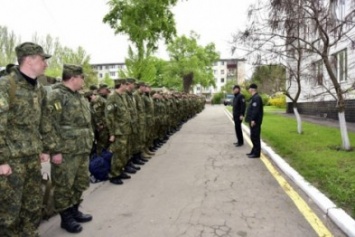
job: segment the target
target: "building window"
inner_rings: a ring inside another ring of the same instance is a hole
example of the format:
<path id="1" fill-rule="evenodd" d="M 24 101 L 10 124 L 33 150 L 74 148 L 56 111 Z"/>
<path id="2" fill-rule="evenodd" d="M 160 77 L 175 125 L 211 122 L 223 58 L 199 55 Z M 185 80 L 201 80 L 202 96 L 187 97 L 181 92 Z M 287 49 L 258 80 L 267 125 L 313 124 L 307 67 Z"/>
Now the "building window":
<path id="1" fill-rule="evenodd" d="M 315 85 L 320 85 L 321 87 L 324 83 L 323 68 L 323 61 L 321 60 L 314 62 L 315 81 Z"/>
<path id="2" fill-rule="evenodd" d="M 223 78 L 221 78 L 221 83 L 224 83 L 225 81 L 225 79 Z"/>
<path id="3" fill-rule="evenodd" d="M 224 75 L 225 71 L 226 70 L 221 70 L 221 74 Z"/>
<path id="4" fill-rule="evenodd" d="M 196 89 L 198 90 L 196 91 L 200 91 L 201 89 L 201 87 L 199 85 Z"/>
<path id="5" fill-rule="evenodd" d="M 221 61 L 221 65 L 224 65 L 225 62 L 223 61 Z"/>
<path id="6" fill-rule="evenodd" d="M 99 78 L 102 78 L 103 76 L 103 74 L 101 73 L 99 73 Z"/>
<path id="7" fill-rule="evenodd" d="M 344 21 L 345 19 L 345 15 L 347 12 L 346 13 L 347 8 L 346 10 L 346 5 L 345 0 L 340 0 L 338 1 L 337 2 L 337 6 L 336 11 L 337 19 L 341 21 Z"/>
<path id="8" fill-rule="evenodd" d="M 110 77 L 115 77 L 115 72 L 110 72 Z"/>
<path id="9" fill-rule="evenodd" d="M 217 74 L 217 70 L 213 70 L 213 73 L 214 75 Z"/>
<path id="10" fill-rule="evenodd" d="M 343 50 L 338 52 L 332 55 L 333 60 L 333 64 L 334 72 L 339 82 L 347 81 L 347 50 L 345 49 Z"/>

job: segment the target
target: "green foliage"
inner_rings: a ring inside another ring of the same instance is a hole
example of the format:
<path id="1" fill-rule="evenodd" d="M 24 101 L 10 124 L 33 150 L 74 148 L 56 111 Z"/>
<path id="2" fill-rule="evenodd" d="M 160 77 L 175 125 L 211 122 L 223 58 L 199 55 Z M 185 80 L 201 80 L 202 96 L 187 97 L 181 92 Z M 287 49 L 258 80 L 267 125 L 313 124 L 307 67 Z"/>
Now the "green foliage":
<path id="1" fill-rule="evenodd" d="M 276 150 L 276 152 L 286 159 L 288 163 L 300 173 L 306 179 L 322 191 L 339 206 L 349 213 L 353 217 L 355 217 L 355 166 L 354 151 L 350 152 L 341 150 L 334 148 L 340 147 L 339 140 L 340 133 L 339 129 L 303 122 L 305 134 L 299 135 L 294 129 L 297 125 L 295 119 L 285 117 L 281 115 L 269 112 L 268 107 L 265 107 L 265 113 L 262 131 L 262 138 Z M 349 133 L 350 143 L 355 144 L 355 133 Z"/>
<path id="2" fill-rule="evenodd" d="M 224 93 L 223 92 L 219 92 L 219 93 L 214 94 L 211 101 L 212 104 L 221 104 L 224 97 Z"/>
<path id="3" fill-rule="evenodd" d="M 12 31 L 10 32 L 7 27 L 4 27 L 0 26 L 0 66 L 4 67 L 8 64 L 12 63 L 16 63 L 16 56 L 14 48 L 20 43 L 19 41 L 19 37 L 15 35 L 16 34 Z"/>
<path id="4" fill-rule="evenodd" d="M 191 85 L 196 84 L 201 84 L 201 86 L 206 87 L 211 86 L 211 85 L 215 86 L 215 84 L 212 67 L 213 63 L 219 59 L 219 55 L 216 51 L 215 46 L 212 42 L 205 47 L 198 45 L 199 36 L 192 31 L 190 37 L 183 36 L 177 37 L 174 41 L 169 44 L 167 49 L 169 53 L 170 59 L 170 63 L 168 67 L 168 73 L 167 77 L 169 80 L 178 81 L 178 79 L 184 79 L 184 83 L 183 87 L 185 92 L 189 92 Z"/>
<path id="5" fill-rule="evenodd" d="M 286 108 L 286 96 L 284 94 L 278 93 L 280 94 L 277 94 L 269 99 L 269 103 L 270 105 L 275 106 L 281 108 Z"/>
<path id="6" fill-rule="evenodd" d="M 263 93 L 261 94 L 260 95 L 262 99 L 263 105 L 266 106 L 264 105 L 269 105 L 269 102 L 270 96 L 266 94 Z"/>
<path id="7" fill-rule="evenodd" d="M 253 73 L 251 80 L 252 83 L 256 83 L 258 85 L 258 89 L 259 91 L 270 95 L 276 93 L 276 92 L 285 90 L 286 76 L 286 68 L 280 65 L 264 65 L 262 66 L 256 67 Z"/>
<path id="8" fill-rule="evenodd" d="M 107 72 L 104 76 L 104 79 L 103 77 L 102 83 L 106 84 L 107 86 L 113 88 L 114 86 L 114 82 L 112 78 L 110 77 L 108 73 Z"/>

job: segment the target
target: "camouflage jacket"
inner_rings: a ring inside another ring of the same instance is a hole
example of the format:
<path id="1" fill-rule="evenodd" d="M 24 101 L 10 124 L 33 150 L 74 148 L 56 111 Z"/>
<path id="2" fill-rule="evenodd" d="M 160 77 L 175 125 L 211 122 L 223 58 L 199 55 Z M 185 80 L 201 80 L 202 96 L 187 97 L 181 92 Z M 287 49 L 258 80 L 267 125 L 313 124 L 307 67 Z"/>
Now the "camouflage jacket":
<path id="1" fill-rule="evenodd" d="M 125 96 L 128 106 L 131 116 L 131 126 L 133 134 L 138 132 L 137 126 L 138 120 L 138 113 L 136 105 L 135 99 L 132 92 L 127 92 L 125 95 Z"/>
<path id="2" fill-rule="evenodd" d="M 42 144 L 40 130 L 40 126 L 45 118 L 42 115 L 42 110 L 45 106 L 46 100 L 46 90 L 38 83 L 34 86 L 28 83 L 24 77 L 20 73 L 16 67 L 11 73 L 1 78 L 0 83 L 0 164 L 5 163 L 8 159 L 25 157 L 42 153 Z"/>
<path id="3" fill-rule="evenodd" d="M 128 135 L 132 133 L 131 124 L 131 115 L 124 94 L 120 94 L 116 92 L 115 92 L 108 96 L 105 111 L 105 115 L 107 127 L 110 135 Z"/>
<path id="4" fill-rule="evenodd" d="M 145 94 L 144 96 L 143 94 L 144 105 L 146 118 L 146 122 L 147 126 L 153 126 L 154 124 L 154 102 L 153 100 L 149 95 Z"/>
<path id="5" fill-rule="evenodd" d="M 98 95 L 95 101 L 91 101 L 91 108 L 93 120 L 95 128 L 96 128 L 101 125 L 105 125 L 106 124 L 105 119 L 105 115 L 106 99 Z"/>
<path id="6" fill-rule="evenodd" d="M 146 122 L 145 105 L 143 98 L 143 96 L 139 91 L 135 91 L 133 94 L 136 104 L 138 119 L 138 123 L 139 121 L 140 126 L 145 126 Z"/>
<path id="7" fill-rule="evenodd" d="M 54 86 L 52 91 L 49 95 L 45 113 L 48 118 L 48 123 L 44 124 L 43 129 L 45 133 L 44 142 L 45 150 L 50 152 L 52 154 L 62 153 L 67 154 L 81 154 L 90 153 L 93 142 L 94 136 L 92 129 L 90 108 L 89 103 L 79 92 L 75 92 L 71 90 L 63 84 L 59 84 Z"/>

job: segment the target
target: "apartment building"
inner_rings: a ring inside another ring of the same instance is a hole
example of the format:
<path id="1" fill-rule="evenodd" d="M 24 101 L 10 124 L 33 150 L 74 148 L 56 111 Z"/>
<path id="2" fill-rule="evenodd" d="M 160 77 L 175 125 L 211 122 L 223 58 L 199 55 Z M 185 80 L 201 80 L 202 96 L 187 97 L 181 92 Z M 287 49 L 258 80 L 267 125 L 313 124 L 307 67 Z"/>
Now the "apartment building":
<path id="1" fill-rule="evenodd" d="M 344 94 L 344 98 L 346 99 L 345 110 L 346 121 L 351 122 L 355 122 L 355 58 L 354 44 L 355 32 L 353 28 L 355 24 L 353 20 L 355 7 L 350 0 L 340 0 L 335 6 L 331 7 L 329 11 L 336 16 L 334 26 L 328 33 L 330 42 L 337 42 L 328 49 L 328 57 L 331 63 L 331 67 Z M 330 78 L 329 74 L 320 55 L 315 53 L 310 49 L 310 45 L 304 45 L 302 62 L 301 91 L 297 107 L 300 114 L 308 114 L 327 118 L 338 119 L 336 92 L 333 83 Z M 322 51 L 324 45 L 317 31 L 312 30 L 312 21 L 305 28 L 301 30 L 302 34 L 300 38 L 304 38 L 306 42 L 313 42 L 313 46 Z M 286 88 L 290 88 L 289 91 L 291 95 L 295 95 L 298 89 L 297 83 L 294 81 L 288 81 Z M 288 112 L 292 113 L 292 103 L 288 99 Z M 338 40 L 339 34 L 343 34 L 341 40 Z M 334 30 L 338 30 L 338 35 L 333 34 Z M 292 60 L 289 60 L 290 65 L 292 65 Z M 298 62 L 293 62 L 294 66 Z"/>
<path id="2" fill-rule="evenodd" d="M 200 85 L 195 85 L 193 89 L 193 93 L 200 95 L 205 95 L 208 100 L 216 93 L 221 92 L 223 86 L 224 86 L 230 81 L 234 81 L 234 84 L 242 84 L 246 78 L 245 65 L 246 59 L 231 58 L 229 59 L 221 59 L 215 62 L 213 66 L 213 72 L 216 88 L 212 86 L 205 88 Z M 230 91 L 226 91 L 226 93 L 230 93 Z"/>
<path id="3" fill-rule="evenodd" d="M 105 75 L 107 75 L 112 79 L 114 80 L 119 78 L 118 71 L 122 69 L 124 70 L 126 68 L 125 63 L 104 63 L 102 64 L 93 64 L 91 65 L 93 69 L 97 72 L 97 74 L 99 81 L 104 79 L 105 77 Z"/>

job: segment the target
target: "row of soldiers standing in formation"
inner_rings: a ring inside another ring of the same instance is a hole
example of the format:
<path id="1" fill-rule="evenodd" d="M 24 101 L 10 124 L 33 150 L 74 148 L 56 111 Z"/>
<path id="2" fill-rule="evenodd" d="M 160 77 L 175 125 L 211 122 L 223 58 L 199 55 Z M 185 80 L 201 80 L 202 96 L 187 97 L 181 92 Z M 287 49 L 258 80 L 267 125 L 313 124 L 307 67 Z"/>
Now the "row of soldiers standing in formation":
<path id="1" fill-rule="evenodd" d="M 140 169 L 138 165 L 143 165 L 165 141 L 166 142 L 169 136 L 180 128 L 181 124 L 202 110 L 204 106 L 204 99 L 195 95 L 186 94 L 177 92 L 171 93 L 164 93 L 151 90 L 150 86 L 143 82 L 137 82 L 133 78 L 115 80 L 114 90 L 110 95 L 108 90 L 104 85 L 99 88 L 91 86 L 91 91 L 86 92 L 85 96 L 90 102 L 96 141 L 96 151 L 99 155 L 103 149 L 108 149 L 113 152 L 113 156 L 111 164 L 110 182 L 114 184 L 123 184 L 122 179 L 127 179 L 131 177 L 127 173 L 133 174 Z"/>
<path id="2" fill-rule="evenodd" d="M 55 210 L 60 213 L 61 221 L 60 226 L 68 232 L 75 233 L 82 231 L 81 223 L 92 221 L 92 215 L 82 213 L 79 209 L 83 193 L 89 186 L 89 177 L 88 173 L 89 157 L 94 139 L 94 131 L 98 132 L 96 138 L 99 152 L 105 147 L 113 151 L 110 180 L 114 184 L 122 183 L 121 178 L 129 176 L 124 172 L 140 169 L 137 165 L 144 164 L 143 152 L 152 154 L 153 149 L 158 148 L 167 138 L 168 134 L 179 128 L 180 124 L 203 109 L 204 100 L 195 96 L 177 93 L 173 94 L 155 93 L 149 91 L 149 86 L 137 82 L 138 89 L 134 92 L 135 82 L 131 79 L 115 81 L 114 91 L 104 101 L 93 91 L 91 95 L 86 94 L 91 102 L 91 107 L 81 92 L 85 82 L 85 75 L 82 66 L 63 64 L 62 81 L 45 89 L 38 80 L 48 66 L 47 61 L 51 56 L 45 53 L 41 46 L 31 42 L 26 42 L 16 46 L 16 53 L 19 65 L 11 68 L 0 77 L 0 236 L 8 237 L 39 236 L 37 231 L 42 215 L 43 195 L 41 187 L 41 162 L 51 161 L 51 177 L 54 188 L 53 199 Z"/>

